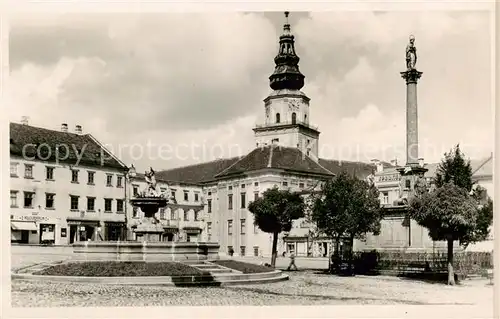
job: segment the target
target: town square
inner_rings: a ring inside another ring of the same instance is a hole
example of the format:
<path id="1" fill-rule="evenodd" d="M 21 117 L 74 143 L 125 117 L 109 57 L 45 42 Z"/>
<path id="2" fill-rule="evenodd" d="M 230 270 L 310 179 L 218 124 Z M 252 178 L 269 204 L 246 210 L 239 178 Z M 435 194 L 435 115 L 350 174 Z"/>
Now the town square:
<path id="1" fill-rule="evenodd" d="M 487 11 L 427 12 L 284 12 L 229 13 L 41 14 L 37 17 L 13 19 L 9 36 L 12 100 L 20 105 L 10 112 L 10 214 L 11 307 L 273 306 L 350 305 L 440 305 L 475 306 L 489 314 L 493 304 L 493 233 L 493 142 L 490 39 L 492 17 Z M 473 43 L 462 50 L 452 49 L 460 41 Z M 28 43 L 40 44 L 40 52 L 30 51 Z"/>

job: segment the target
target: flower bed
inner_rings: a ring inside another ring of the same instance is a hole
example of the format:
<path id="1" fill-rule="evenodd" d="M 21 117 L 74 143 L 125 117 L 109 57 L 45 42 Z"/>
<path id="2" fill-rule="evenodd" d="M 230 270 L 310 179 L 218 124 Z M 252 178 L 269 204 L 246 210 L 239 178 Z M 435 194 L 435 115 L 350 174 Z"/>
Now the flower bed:
<path id="1" fill-rule="evenodd" d="M 216 261 L 211 261 L 212 263 L 220 265 L 224 267 L 230 268 L 235 270 L 240 271 L 245 274 L 254 273 L 261 273 L 270 272 L 274 270 L 274 269 L 264 266 L 253 264 L 242 262 L 231 260 L 214 260 Z"/>
<path id="2" fill-rule="evenodd" d="M 185 276 L 204 275 L 206 273 L 188 265 L 172 262 L 123 262 L 106 261 L 102 262 L 79 262 L 67 263 L 50 267 L 32 274 L 36 275 L 63 276 L 105 277 L 126 277 L 149 276 Z"/>

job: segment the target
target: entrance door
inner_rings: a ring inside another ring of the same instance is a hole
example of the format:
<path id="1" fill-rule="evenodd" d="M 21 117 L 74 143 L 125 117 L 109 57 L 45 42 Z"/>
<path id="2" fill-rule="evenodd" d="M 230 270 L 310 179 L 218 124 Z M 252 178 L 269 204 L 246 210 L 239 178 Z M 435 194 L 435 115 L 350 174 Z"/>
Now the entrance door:
<path id="1" fill-rule="evenodd" d="M 28 244 L 29 242 L 29 232 L 31 231 L 25 230 L 21 230 L 21 243 L 23 243 Z"/>
<path id="2" fill-rule="evenodd" d="M 75 242 L 76 238 L 75 238 L 77 234 L 77 225 L 70 225 L 70 226 L 69 243 L 71 244 Z"/>

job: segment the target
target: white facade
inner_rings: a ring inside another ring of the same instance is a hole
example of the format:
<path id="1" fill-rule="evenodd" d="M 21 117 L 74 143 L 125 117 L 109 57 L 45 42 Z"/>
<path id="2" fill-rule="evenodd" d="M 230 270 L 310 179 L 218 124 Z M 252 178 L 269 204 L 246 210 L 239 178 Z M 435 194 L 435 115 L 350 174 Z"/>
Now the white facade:
<path id="1" fill-rule="evenodd" d="M 309 125 L 309 99 L 303 92 L 296 90 L 283 89 L 283 90 L 274 91 L 264 100 L 265 106 L 265 119 L 263 124 L 259 124 L 255 129 L 256 146 L 276 144 L 288 147 L 299 148 L 304 154 L 308 154 L 311 158 L 318 159 L 318 145 L 319 133 L 316 127 Z"/>
<path id="2" fill-rule="evenodd" d="M 94 166 L 74 166 L 66 164 L 60 164 L 25 159 L 21 157 L 11 156 L 10 163 L 10 199 L 11 241 L 29 244 L 37 244 L 45 242 L 60 245 L 69 244 L 77 240 L 117 239 L 120 235 L 116 227 L 123 228 L 125 221 L 125 179 L 124 172 L 118 169 L 106 168 L 98 165 Z"/>

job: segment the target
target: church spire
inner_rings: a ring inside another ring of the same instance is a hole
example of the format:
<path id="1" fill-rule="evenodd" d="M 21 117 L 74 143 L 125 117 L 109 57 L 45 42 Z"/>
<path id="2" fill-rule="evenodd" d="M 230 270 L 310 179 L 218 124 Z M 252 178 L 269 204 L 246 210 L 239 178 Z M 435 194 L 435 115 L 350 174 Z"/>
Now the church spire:
<path id="1" fill-rule="evenodd" d="M 274 60 L 276 65 L 274 73 L 269 77 L 270 81 L 270 87 L 274 90 L 280 90 L 284 89 L 299 90 L 304 86 L 304 75 L 300 73 L 298 65 L 299 59 L 295 52 L 294 43 L 294 37 L 290 31 L 290 26 L 288 19 L 289 12 L 285 12 L 286 21 L 283 29 L 283 33 L 280 37 L 279 44 L 279 51 Z"/>

